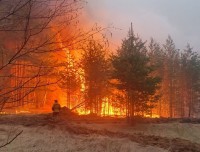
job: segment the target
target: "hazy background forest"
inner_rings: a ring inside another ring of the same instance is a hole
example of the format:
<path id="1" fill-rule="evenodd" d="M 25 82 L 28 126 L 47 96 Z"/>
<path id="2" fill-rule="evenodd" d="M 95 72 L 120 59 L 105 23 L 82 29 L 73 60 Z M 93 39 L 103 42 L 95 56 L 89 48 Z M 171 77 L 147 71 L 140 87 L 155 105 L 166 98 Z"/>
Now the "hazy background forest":
<path id="1" fill-rule="evenodd" d="M 90 113 L 102 116 L 125 116 L 166 117 L 182 118 L 189 117 L 200 117 L 200 55 L 187 43 L 185 49 L 178 49 L 171 36 L 167 37 L 165 43 L 158 43 L 155 39 L 143 40 L 134 29 L 134 25 L 128 23 L 129 31 L 125 31 L 127 34 L 118 46 L 118 49 L 114 49 L 111 45 L 109 40 L 112 36 L 113 30 L 120 30 L 114 26 L 103 27 L 95 24 L 90 28 L 85 22 L 84 7 L 88 4 L 84 1 L 80 0 L 55 1 L 19 0 L 2 0 L 0 7 L 0 96 L 0 108 L 2 112 L 14 113 L 19 112 L 50 112 L 52 103 L 54 99 L 58 99 L 62 106 L 65 106 L 81 115 Z"/>

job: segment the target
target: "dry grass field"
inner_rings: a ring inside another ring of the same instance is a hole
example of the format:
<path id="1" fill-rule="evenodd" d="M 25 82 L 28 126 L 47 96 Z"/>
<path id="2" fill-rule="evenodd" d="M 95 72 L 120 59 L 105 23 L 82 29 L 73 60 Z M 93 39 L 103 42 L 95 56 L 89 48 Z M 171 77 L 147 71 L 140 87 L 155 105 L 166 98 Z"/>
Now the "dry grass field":
<path id="1" fill-rule="evenodd" d="M 98 119 L 86 119 L 81 117 L 75 118 L 54 120 L 50 115 L 6 115 L 0 117 L 0 146 L 11 140 L 18 133 L 23 130 L 23 131 L 14 141 L 0 149 L 3 152 L 164 152 L 168 151 L 185 152 L 200 152 L 200 125 L 198 124 L 181 123 L 177 122 L 169 123 L 154 123 L 129 125 L 124 120 L 110 119 L 112 120 Z"/>

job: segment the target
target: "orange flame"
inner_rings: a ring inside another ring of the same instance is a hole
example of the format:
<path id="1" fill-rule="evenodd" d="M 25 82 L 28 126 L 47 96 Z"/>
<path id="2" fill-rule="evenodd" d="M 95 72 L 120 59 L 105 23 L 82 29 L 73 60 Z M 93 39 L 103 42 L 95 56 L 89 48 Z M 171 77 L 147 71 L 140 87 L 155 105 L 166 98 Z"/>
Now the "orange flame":
<path id="1" fill-rule="evenodd" d="M 104 116 L 123 116 L 121 117 L 125 116 L 125 112 L 123 111 L 122 110 L 120 107 L 113 106 L 109 101 L 109 98 L 107 97 L 103 99 L 102 106 L 101 115 Z"/>

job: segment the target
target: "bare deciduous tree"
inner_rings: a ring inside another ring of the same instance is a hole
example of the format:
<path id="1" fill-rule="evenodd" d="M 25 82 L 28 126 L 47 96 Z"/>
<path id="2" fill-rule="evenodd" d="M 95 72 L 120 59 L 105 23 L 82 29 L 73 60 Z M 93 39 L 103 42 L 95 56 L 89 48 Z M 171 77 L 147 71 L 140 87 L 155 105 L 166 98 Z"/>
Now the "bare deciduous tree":
<path id="1" fill-rule="evenodd" d="M 32 102 L 33 92 L 39 88 L 45 88 L 45 86 L 52 84 L 56 84 L 59 80 L 55 78 L 55 72 L 61 67 L 58 55 L 62 55 L 65 54 L 65 48 L 71 49 L 75 48 L 81 48 L 81 44 L 94 35 L 106 29 L 107 28 L 102 28 L 95 25 L 92 30 L 84 31 L 80 28 L 78 18 L 85 3 L 85 0 L 42 0 L 2 0 L 0 3 L 0 58 L 1 62 L 0 63 L 0 111 L 4 107 L 6 103 L 11 103 L 7 106 L 20 106 L 27 102 Z M 53 77 L 52 79 L 48 77 Z"/>

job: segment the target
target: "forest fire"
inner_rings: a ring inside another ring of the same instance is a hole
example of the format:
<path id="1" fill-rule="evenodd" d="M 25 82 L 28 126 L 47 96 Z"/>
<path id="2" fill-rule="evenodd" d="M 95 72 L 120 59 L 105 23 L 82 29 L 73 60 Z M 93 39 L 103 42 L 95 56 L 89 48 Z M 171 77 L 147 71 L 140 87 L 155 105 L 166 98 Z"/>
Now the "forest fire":
<path id="1" fill-rule="evenodd" d="M 104 116 L 119 117 L 125 117 L 125 112 L 120 111 L 120 108 L 117 108 L 113 106 L 109 103 L 107 97 L 105 101 L 104 99 L 104 102 L 102 102 L 101 109 L 101 113 L 98 115 L 104 117 Z M 82 107 L 78 108 L 74 111 L 76 112 L 80 115 L 86 115 L 90 114 L 90 110 L 86 110 L 88 109 Z"/>
<path id="2" fill-rule="evenodd" d="M 149 118 L 160 118 L 160 115 L 156 114 L 153 114 L 149 115 L 151 114 L 148 114 L 144 115 L 144 117 Z"/>
<path id="3" fill-rule="evenodd" d="M 192 48 L 188 45 L 185 51 L 180 54 L 171 46 L 175 46 L 171 37 L 169 35 L 165 48 L 158 48 L 159 44 L 152 40 L 149 47 L 144 43 L 140 37 L 135 35 L 132 24 L 127 39 L 120 48 L 121 52 L 117 53 L 110 57 L 108 47 L 105 38 L 107 36 L 102 33 L 104 28 L 99 27 L 95 24 L 92 29 L 87 32 L 81 29 L 85 25 L 75 21 L 77 16 L 71 12 L 67 16 L 60 17 L 60 13 L 58 19 L 51 23 L 51 28 L 46 29 L 38 23 L 31 25 L 27 25 L 27 31 L 14 30 L 21 32 L 14 34 L 10 37 L 6 30 L 2 29 L 3 37 L 1 53 L 1 82 L 2 89 L 0 98 L 2 108 L 21 107 L 12 109 L 21 109 L 22 112 L 28 109 L 46 109 L 51 107 L 53 100 L 57 99 L 61 105 L 72 109 L 81 115 L 92 113 L 102 116 L 131 116 L 140 115 L 153 118 L 164 117 L 198 117 L 199 97 L 199 91 L 189 84 L 194 84 L 189 80 L 195 80 L 194 87 L 199 83 L 199 75 L 198 71 L 199 63 L 198 55 L 192 52 Z M 20 34 L 24 35 L 32 32 L 31 37 L 22 49 L 18 49 L 27 36 L 16 39 Z M 69 24 L 61 26 L 56 26 L 63 18 L 68 19 Z M 154 63 L 160 63 L 160 58 L 165 61 L 152 71 L 146 69 L 151 69 Z M 117 98 L 119 92 L 122 92 L 123 99 L 115 100 L 111 98 Z M 192 68 L 194 75 L 187 75 Z M 40 27 L 42 31 L 34 31 L 31 29 L 38 29 Z M 173 69 L 178 69 L 176 74 L 171 71 Z M 47 25 L 50 25 L 50 21 L 44 20 Z M 174 55 L 168 53 L 174 49 Z M 134 43 L 129 46 L 129 40 Z M 133 46 L 135 48 L 125 50 Z M 26 16 L 32 17 L 31 13 Z M 27 17 L 21 19 L 26 21 Z M 29 20 L 21 23 L 28 23 Z M 70 7 L 77 7 L 76 3 L 75 5 Z M 20 13 L 25 13 L 21 9 Z M 139 45 L 142 49 L 137 49 Z M 113 78 L 116 82 L 111 82 Z M 34 10 L 39 12 L 43 10 Z M 3 82 L 9 82 L 8 85 Z M 182 77 L 178 76 L 183 73 Z M 116 90 L 116 92 L 111 91 Z"/>
<path id="4" fill-rule="evenodd" d="M 0 152 L 40 151 L 72 151 L 97 152 L 101 151 L 111 152 L 115 151 L 122 152 L 130 152 L 134 151 L 141 152 L 164 152 L 169 151 L 176 152 L 200 152 L 200 52 L 196 47 L 199 36 L 198 23 L 191 20 L 198 21 L 199 9 L 197 3 L 187 2 L 182 3 L 176 2 L 149 2 L 142 2 L 129 0 L 125 1 L 108 0 L 110 2 L 89 0 L 0 0 Z M 186 45 L 182 46 L 182 40 L 189 42 L 195 46 Z M 163 36 L 169 34 L 175 37 L 175 41 L 169 35 L 164 42 Z M 134 25 L 130 23 L 124 25 L 134 17 Z M 139 29 L 139 33 L 133 29 Z"/>
<path id="5" fill-rule="evenodd" d="M 101 116 L 114 116 L 118 117 L 121 116 L 122 117 L 126 115 L 127 114 L 118 107 L 113 106 L 109 101 L 109 98 L 104 98 L 103 102 L 102 103 Z"/>
<path id="6" fill-rule="evenodd" d="M 63 45 L 61 36 L 60 33 L 57 37 L 59 43 L 58 44 L 62 51 L 58 55 L 57 57 L 60 61 L 68 64 L 66 68 L 75 68 L 73 64 L 78 61 L 75 61 L 80 58 L 80 56 L 76 53 L 73 54 L 73 58 L 71 51 Z M 125 113 L 120 112 L 120 109 L 115 107 L 110 103 L 108 98 L 103 98 L 105 99 L 102 99 L 101 109 L 100 116 L 125 116 Z M 74 100 L 78 100 L 77 101 L 73 103 L 69 103 L 71 99 L 71 97 L 70 98 L 69 100 L 68 96 L 73 96 L 67 93 L 67 91 L 58 89 L 58 91 L 56 91 L 56 95 L 57 95 L 62 107 L 65 106 L 70 109 L 77 106 L 78 105 L 82 102 L 80 98 L 83 98 L 80 96 Z M 80 90 L 79 90 L 82 94 L 83 95 L 85 91 L 85 75 L 84 70 L 79 67 L 77 70 L 78 71 L 76 74 L 80 79 Z M 74 111 L 78 113 L 80 115 L 85 115 L 90 114 L 90 109 L 89 111 L 86 107 L 85 109 L 85 103 L 81 105 L 80 106 L 80 107 L 75 108 Z M 67 72 L 70 72 L 69 69 Z M 62 67 L 61 71 L 63 69 Z M 66 73 L 67 76 L 68 73 Z M 69 83 L 68 85 L 70 85 Z M 73 89 L 72 87 L 71 89 Z"/>
<path id="7" fill-rule="evenodd" d="M 90 114 L 90 110 L 86 110 L 85 108 L 78 108 L 74 111 L 79 115 L 86 115 Z"/>

